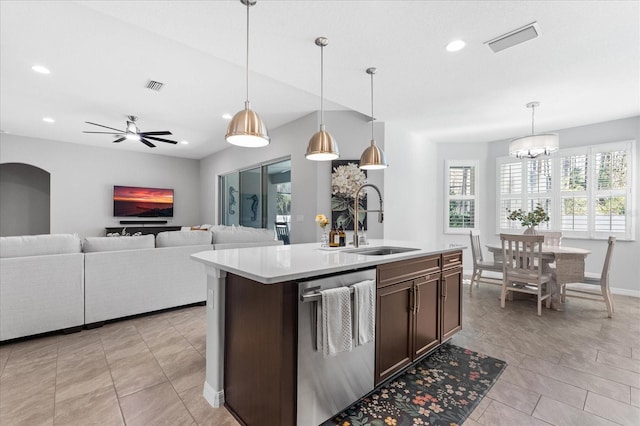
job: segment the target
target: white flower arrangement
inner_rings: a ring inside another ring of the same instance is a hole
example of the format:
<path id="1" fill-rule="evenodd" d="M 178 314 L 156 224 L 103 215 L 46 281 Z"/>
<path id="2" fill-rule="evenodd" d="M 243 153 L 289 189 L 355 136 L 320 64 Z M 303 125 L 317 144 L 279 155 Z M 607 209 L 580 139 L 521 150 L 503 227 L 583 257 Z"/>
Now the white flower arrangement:
<path id="1" fill-rule="evenodd" d="M 365 211 L 366 199 L 366 191 L 362 191 L 358 197 L 359 212 L 357 220 L 354 219 L 354 203 L 355 195 L 359 187 L 366 183 L 366 173 L 359 169 L 358 164 L 354 162 L 350 162 L 333 168 L 332 177 L 332 194 L 331 203 L 332 217 L 337 226 L 341 226 L 350 230 L 356 228 L 354 226 L 363 227 L 366 215 Z"/>
<path id="2" fill-rule="evenodd" d="M 357 163 L 347 163 L 349 164 L 339 166 L 335 168 L 332 174 L 332 195 L 342 198 L 348 198 L 353 199 L 356 191 L 360 186 L 366 182 L 366 175 L 358 167 Z M 358 199 L 362 199 L 366 196 L 366 192 L 362 192 Z"/>

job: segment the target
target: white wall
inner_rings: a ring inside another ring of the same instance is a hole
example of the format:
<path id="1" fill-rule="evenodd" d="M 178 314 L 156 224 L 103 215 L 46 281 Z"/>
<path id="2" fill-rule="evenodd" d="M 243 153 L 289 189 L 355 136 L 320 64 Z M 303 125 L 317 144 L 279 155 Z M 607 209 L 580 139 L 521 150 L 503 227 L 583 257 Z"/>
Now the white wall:
<path id="1" fill-rule="evenodd" d="M 385 222 L 384 233 L 386 238 L 410 241 L 433 241 L 437 239 L 436 227 L 437 213 L 441 205 L 440 199 L 436 197 L 438 189 L 438 182 L 436 178 L 436 144 L 416 137 L 395 124 L 385 123 L 385 145 L 389 166 L 385 172 L 384 181 L 386 190 L 385 207 Z"/>
<path id="2" fill-rule="evenodd" d="M 291 243 L 319 242 L 321 230 L 315 223 L 315 215 L 321 213 L 330 218 L 331 178 L 331 162 L 318 162 L 307 160 L 304 156 L 308 142 L 312 135 L 319 130 L 319 114 L 315 112 L 275 129 L 270 130 L 271 143 L 267 147 L 255 149 L 231 147 L 203 159 L 201 163 L 201 195 L 203 202 L 200 215 L 205 223 L 218 223 L 218 177 L 226 173 L 290 156 L 291 160 L 292 219 L 291 226 Z M 354 112 L 325 112 L 326 130 L 330 132 L 338 143 L 341 159 L 359 159 L 362 152 L 369 144 L 371 127 L 365 116 Z M 377 223 L 377 214 L 371 214 L 368 223 L 369 229 L 367 233 L 369 238 L 382 238 L 383 227 Z M 368 171 L 368 181 L 378 186 L 384 196 L 384 171 Z M 376 122 L 374 135 L 378 144 L 384 148 L 384 125 Z M 370 208 L 377 209 L 377 197 L 372 196 L 369 202 Z"/>
<path id="3" fill-rule="evenodd" d="M 439 204 L 444 203 L 444 162 L 448 159 L 480 159 L 480 187 L 482 191 L 480 201 L 480 227 L 483 243 L 499 243 L 495 225 L 496 193 L 496 183 L 495 176 L 496 158 L 508 155 L 508 140 L 487 143 L 438 145 L 438 187 L 440 191 Z M 632 187 L 636 200 L 634 215 L 636 224 L 634 241 L 617 241 L 614 252 L 611 275 L 611 286 L 616 293 L 640 296 L 640 212 L 640 174 L 637 169 L 640 165 L 640 150 L 636 141 L 636 156 L 635 161 L 636 173 Z M 566 129 L 558 130 L 561 149 L 582 146 L 629 140 L 640 140 L 640 116 L 623 119 Z M 586 259 L 586 270 L 592 272 L 600 272 L 603 264 L 607 246 L 606 241 L 602 240 L 568 239 L 563 239 L 563 245 L 583 248 L 593 252 Z M 443 214 L 438 219 L 438 229 L 444 243 L 461 243 L 469 244 L 469 237 L 459 236 L 443 233 Z M 465 253 L 465 271 L 470 271 L 471 267 L 470 253 L 467 249 Z"/>
<path id="4" fill-rule="evenodd" d="M 143 153 L 125 152 L 104 148 L 86 147 L 81 145 L 5 134 L 0 134 L 0 163 L 23 163 L 33 165 L 51 173 L 51 233 L 77 233 L 82 237 L 104 235 L 104 227 L 119 226 L 119 219 L 113 217 L 112 191 L 114 185 L 122 185 L 173 188 L 175 197 L 174 216 L 167 224 L 185 226 L 201 223 L 199 219 L 199 161 Z"/>
<path id="5" fill-rule="evenodd" d="M 480 211 L 479 226 L 483 242 L 488 242 L 495 234 L 495 197 L 493 198 L 494 202 L 488 200 L 494 196 L 494 188 L 488 186 L 489 181 L 495 182 L 494 170 L 496 165 L 488 166 L 496 160 L 489 155 L 489 143 L 462 143 L 458 144 L 437 144 L 437 154 L 435 178 L 437 182 L 435 200 L 439 207 L 437 211 L 435 225 L 439 240 L 443 245 L 454 244 L 463 244 L 468 247 L 463 251 L 463 266 L 465 271 L 471 271 L 473 264 L 470 247 L 469 230 L 459 234 L 444 234 L 445 222 L 445 160 L 470 160 L 479 162 L 479 183 L 477 187 L 479 198 L 477 207 Z"/>

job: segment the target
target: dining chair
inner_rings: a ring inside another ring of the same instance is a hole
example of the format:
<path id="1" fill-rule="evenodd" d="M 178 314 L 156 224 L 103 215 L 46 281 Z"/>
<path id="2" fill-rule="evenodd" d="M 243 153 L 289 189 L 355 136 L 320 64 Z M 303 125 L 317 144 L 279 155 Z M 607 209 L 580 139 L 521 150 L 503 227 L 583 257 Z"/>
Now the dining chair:
<path id="1" fill-rule="evenodd" d="M 546 307 L 550 308 L 551 301 L 550 284 L 552 277 L 551 273 L 542 273 L 542 247 L 544 240 L 544 235 L 524 235 L 500 234 L 503 256 L 503 280 L 501 296 L 501 307 L 505 308 L 505 299 L 508 292 L 518 292 L 537 295 L 537 314 L 541 317 L 542 307 L 542 301 L 546 299 Z"/>
<path id="2" fill-rule="evenodd" d="M 582 275 L 584 268 L 584 264 L 576 266 L 575 260 L 565 254 L 560 253 L 556 254 L 556 267 L 555 272 L 556 281 L 561 290 L 561 299 L 563 303 L 568 297 L 599 301 L 604 301 L 607 309 L 608 317 L 611 318 L 614 311 L 613 299 L 611 295 L 609 278 L 611 267 L 611 259 L 617 237 L 611 236 L 608 239 L 608 245 L 603 267 L 601 273 L 584 273 L 584 278 L 580 279 L 575 279 L 576 274 Z M 599 291 L 590 289 L 567 287 L 573 284 L 584 284 L 600 286 Z"/>
<path id="3" fill-rule="evenodd" d="M 290 238 L 288 224 L 285 222 L 275 222 L 275 227 L 277 238 L 282 241 L 284 245 L 289 245 L 290 243 Z"/>
<path id="4" fill-rule="evenodd" d="M 544 237 L 544 244 L 547 245 L 557 247 L 561 246 L 562 238 L 562 232 L 560 231 L 538 231 L 538 235 L 543 235 Z"/>
<path id="5" fill-rule="evenodd" d="M 473 271 L 470 284 L 469 292 L 472 293 L 473 283 L 476 282 L 476 287 L 479 287 L 480 279 L 481 281 L 483 271 L 489 271 L 502 274 L 503 270 L 502 262 L 494 261 L 484 261 L 480 240 L 480 231 L 476 230 L 471 230 L 470 233 L 471 247 L 473 263 Z M 502 283 L 495 280 L 502 280 L 502 278 L 492 278 L 486 277 L 483 282 L 496 285 L 501 285 Z"/>

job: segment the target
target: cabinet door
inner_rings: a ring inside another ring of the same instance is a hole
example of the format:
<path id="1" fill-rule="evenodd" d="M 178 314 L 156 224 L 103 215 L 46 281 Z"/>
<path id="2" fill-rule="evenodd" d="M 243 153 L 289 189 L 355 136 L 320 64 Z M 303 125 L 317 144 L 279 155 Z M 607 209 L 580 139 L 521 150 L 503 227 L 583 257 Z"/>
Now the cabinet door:
<path id="1" fill-rule="evenodd" d="M 415 359 L 438 345 L 440 334 L 440 321 L 439 302 L 440 274 L 439 273 L 414 280 L 414 296 L 416 301 L 414 305 L 414 331 L 413 358 Z"/>
<path id="2" fill-rule="evenodd" d="M 412 358 L 412 346 L 413 320 L 412 310 L 413 306 L 413 281 L 409 280 L 377 289 L 376 348 L 376 360 L 375 364 L 376 384 L 380 382 L 411 362 Z"/>
<path id="3" fill-rule="evenodd" d="M 462 328 L 462 302 L 461 298 L 462 292 L 462 266 L 442 271 L 441 298 L 442 325 L 441 334 L 441 340 L 444 341 L 452 336 Z"/>

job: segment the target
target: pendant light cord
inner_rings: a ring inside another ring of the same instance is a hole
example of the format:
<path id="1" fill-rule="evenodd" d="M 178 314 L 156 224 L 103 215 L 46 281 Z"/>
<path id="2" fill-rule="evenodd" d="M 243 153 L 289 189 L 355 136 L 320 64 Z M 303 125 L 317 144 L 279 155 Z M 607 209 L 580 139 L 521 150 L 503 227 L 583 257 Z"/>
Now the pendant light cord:
<path id="1" fill-rule="evenodd" d="M 246 1 L 247 13 L 246 39 L 246 102 L 249 103 L 249 15 L 250 1 Z"/>
<path id="2" fill-rule="evenodd" d="M 374 139 L 374 119 L 375 121 L 374 114 L 374 92 L 373 77 L 374 73 L 373 72 L 369 75 L 371 75 L 371 123 L 371 136 L 372 142 Z"/>
<path id="3" fill-rule="evenodd" d="M 324 125 L 323 100 L 324 96 L 323 95 L 323 79 L 324 81 L 323 74 L 324 67 L 323 62 L 323 55 L 324 47 L 325 46 L 321 45 L 321 94 L 321 108 L 320 112 L 321 114 L 321 125 Z"/>
<path id="4" fill-rule="evenodd" d="M 532 108 L 532 135 L 536 134 L 535 133 L 534 130 L 535 112 L 535 105 L 533 105 Z"/>

